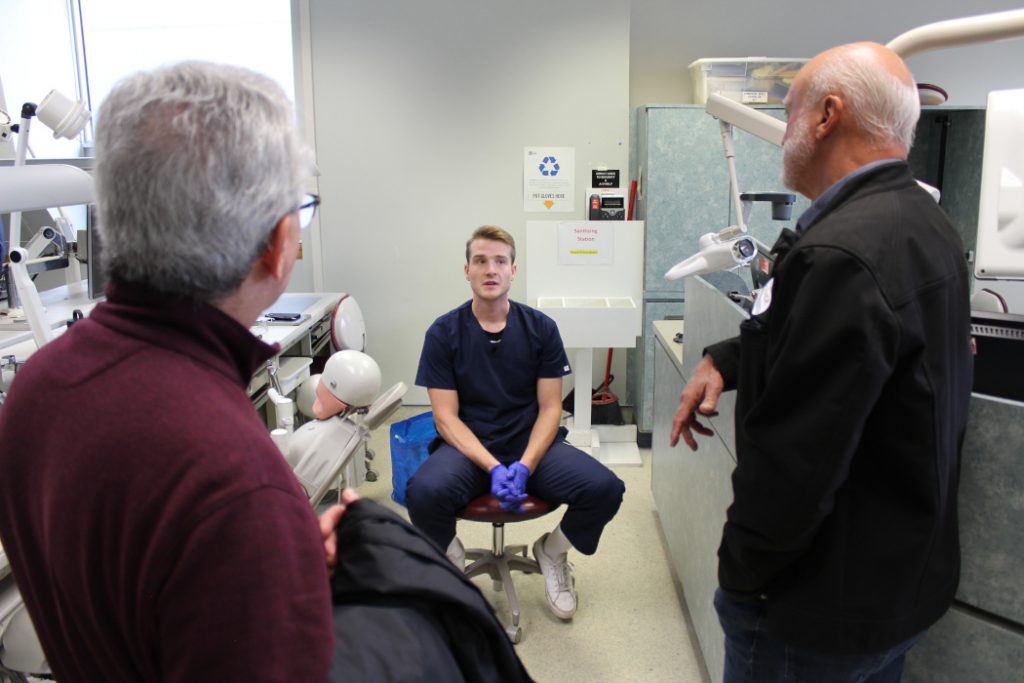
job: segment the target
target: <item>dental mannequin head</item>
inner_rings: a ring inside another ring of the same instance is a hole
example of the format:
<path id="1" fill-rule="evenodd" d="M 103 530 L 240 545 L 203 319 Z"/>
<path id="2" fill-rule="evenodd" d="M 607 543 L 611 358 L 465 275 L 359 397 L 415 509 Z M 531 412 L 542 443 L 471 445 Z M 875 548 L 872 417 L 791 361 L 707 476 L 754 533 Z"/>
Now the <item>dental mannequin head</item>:
<path id="1" fill-rule="evenodd" d="M 362 408 L 370 405 L 379 393 L 381 384 L 381 374 L 378 364 L 369 356 L 356 350 L 343 350 L 332 355 L 327 362 L 315 390 L 316 397 L 312 406 L 312 412 L 317 419 L 326 419 L 352 409 Z"/>

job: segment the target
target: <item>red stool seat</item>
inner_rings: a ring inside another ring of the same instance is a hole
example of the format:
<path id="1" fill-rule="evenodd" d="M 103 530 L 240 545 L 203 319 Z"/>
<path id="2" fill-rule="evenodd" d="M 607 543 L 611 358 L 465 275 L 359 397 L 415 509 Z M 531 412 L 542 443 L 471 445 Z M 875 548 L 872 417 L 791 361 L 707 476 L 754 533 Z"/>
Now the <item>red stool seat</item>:
<path id="1" fill-rule="evenodd" d="M 536 560 L 528 557 L 526 545 L 504 546 L 504 525 L 538 518 L 552 511 L 558 506 L 530 494 L 522 503 L 520 511 L 507 511 L 502 509 L 498 498 L 488 493 L 473 500 L 457 513 L 457 517 L 469 521 L 492 524 L 492 549 L 472 548 L 465 550 L 467 560 L 472 561 L 463 570 L 469 578 L 485 573 L 492 579 L 494 590 L 506 592 L 513 621 L 505 628 L 512 642 L 519 643 L 523 631 L 519 625 L 520 611 L 515 587 L 510 572 L 541 573 Z"/>
<path id="2" fill-rule="evenodd" d="M 501 508 L 500 500 L 491 494 L 485 494 L 475 499 L 468 504 L 456 515 L 460 518 L 472 521 L 490 523 L 512 523 L 534 519 L 549 513 L 553 508 L 549 502 L 532 495 L 528 495 L 527 499 L 522 503 L 520 511 L 507 511 Z"/>

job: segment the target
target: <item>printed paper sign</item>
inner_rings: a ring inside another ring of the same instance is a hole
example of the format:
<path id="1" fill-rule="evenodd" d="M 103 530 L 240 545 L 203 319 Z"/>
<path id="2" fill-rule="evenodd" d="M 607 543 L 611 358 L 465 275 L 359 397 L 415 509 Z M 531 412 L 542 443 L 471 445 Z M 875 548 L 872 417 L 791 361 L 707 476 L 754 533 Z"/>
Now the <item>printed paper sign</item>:
<path id="1" fill-rule="evenodd" d="M 525 147 L 524 152 L 523 175 L 524 211 L 531 212 L 562 213 L 574 212 L 575 147 Z"/>
<path id="2" fill-rule="evenodd" d="M 605 265 L 613 263 L 614 251 L 614 227 L 601 221 L 576 221 L 572 222 L 563 222 L 558 225 L 558 264 L 563 265 Z"/>

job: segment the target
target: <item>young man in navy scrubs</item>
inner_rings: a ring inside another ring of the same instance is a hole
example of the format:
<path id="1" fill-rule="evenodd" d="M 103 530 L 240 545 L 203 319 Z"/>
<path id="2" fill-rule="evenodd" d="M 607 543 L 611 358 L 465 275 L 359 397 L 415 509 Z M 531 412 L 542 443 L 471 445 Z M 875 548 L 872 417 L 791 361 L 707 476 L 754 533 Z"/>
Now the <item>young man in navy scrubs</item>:
<path id="1" fill-rule="evenodd" d="M 456 534 L 456 513 L 473 499 L 490 491 L 509 509 L 515 509 L 527 492 L 553 504 L 569 506 L 559 525 L 536 541 L 532 549 L 545 579 L 548 606 L 557 617 L 569 620 L 578 608 L 572 566 L 566 558 L 570 547 L 590 556 L 596 551 L 602 530 L 618 511 L 625 488 L 621 480 L 595 459 L 563 441 L 567 431 L 561 427 L 562 377 L 571 371 L 556 324 L 543 313 L 509 299 L 509 290 L 516 273 L 514 238 L 498 226 L 482 226 L 467 241 L 465 274 L 473 293 L 472 299 L 437 319 L 427 331 L 415 383 L 427 388 L 439 436 L 431 445 L 431 454 L 407 485 L 407 500 L 411 521 L 437 543 L 461 569 L 466 555 Z"/>

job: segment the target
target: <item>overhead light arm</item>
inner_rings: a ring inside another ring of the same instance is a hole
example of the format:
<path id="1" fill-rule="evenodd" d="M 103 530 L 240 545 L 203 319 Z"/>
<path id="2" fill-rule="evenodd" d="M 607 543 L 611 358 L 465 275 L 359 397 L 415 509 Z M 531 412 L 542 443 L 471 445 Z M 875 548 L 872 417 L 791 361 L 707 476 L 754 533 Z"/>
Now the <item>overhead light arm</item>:
<path id="1" fill-rule="evenodd" d="M 737 224 L 716 233 L 708 233 L 700 238 L 701 251 L 671 268 L 664 277 L 669 280 L 733 268 L 750 260 L 744 260 L 747 248 L 744 223 L 735 164 L 735 152 L 732 140 L 732 126 L 736 126 L 774 145 L 781 146 L 786 128 L 784 123 L 766 114 L 717 94 L 711 94 L 707 99 L 706 112 L 719 120 L 729 171 L 731 192 L 737 213 Z M 915 28 L 895 38 L 887 46 L 903 58 L 926 51 L 975 43 L 992 41 L 1024 35 L 1024 9 L 938 22 Z"/>
<path id="2" fill-rule="evenodd" d="M 28 211 L 51 208 L 58 206 L 72 206 L 89 203 L 94 200 L 94 182 L 89 173 L 75 166 L 64 164 L 35 164 L 28 166 L 0 166 L 0 213 Z"/>
<path id="3" fill-rule="evenodd" d="M 722 122 L 734 125 L 770 143 L 781 147 L 786 128 L 785 123 L 771 116 L 746 105 L 738 103 L 718 94 L 710 94 L 706 106 L 706 112 Z"/>
<path id="4" fill-rule="evenodd" d="M 912 29 L 898 36 L 888 43 L 886 46 L 905 59 L 916 54 L 933 50 L 1017 37 L 1024 35 L 1024 9 L 1006 11 L 936 22 Z"/>
<path id="5" fill-rule="evenodd" d="M 667 280 L 672 281 L 691 275 L 697 275 L 734 268 L 749 263 L 757 253 L 757 245 L 754 239 L 747 235 L 744 212 L 735 163 L 735 151 L 731 129 L 736 126 L 774 145 L 781 146 L 786 127 L 785 123 L 771 116 L 717 94 L 710 94 L 706 106 L 706 112 L 719 120 L 720 129 L 729 175 L 731 195 L 736 214 L 736 223 L 716 233 L 707 233 L 699 239 L 700 251 L 669 269 L 664 276 Z"/>
<path id="6" fill-rule="evenodd" d="M 54 331 L 47 323 L 39 294 L 27 270 L 31 251 L 21 245 L 21 211 L 68 206 L 91 202 L 94 194 L 92 180 L 85 172 L 71 166 L 59 165 L 25 166 L 31 122 L 36 117 L 54 132 L 54 137 L 74 138 L 80 133 L 91 116 L 82 103 L 73 101 L 54 90 L 49 92 L 39 105 L 30 102 L 23 105 L 18 130 L 18 137 L 13 168 L 0 168 L 0 211 L 10 212 L 10 272 L 38 348 L 52 340 Z"/>
<path id="7" fill-rule="evenodd" d="M 774 145 L 781 146 L 786 128 L 785 123 L 771 116 L 717 94 L 710 94 L 706 106 L 706 112 L 719 120 L 721 134 L 728 168 L 732 200 L 736 210 L 736 227 L 745 234 L 746 229 L 735 162 L 735 151 L 732 134 L 732 127 L 736 126 Z"/>

